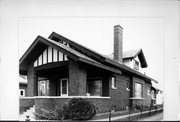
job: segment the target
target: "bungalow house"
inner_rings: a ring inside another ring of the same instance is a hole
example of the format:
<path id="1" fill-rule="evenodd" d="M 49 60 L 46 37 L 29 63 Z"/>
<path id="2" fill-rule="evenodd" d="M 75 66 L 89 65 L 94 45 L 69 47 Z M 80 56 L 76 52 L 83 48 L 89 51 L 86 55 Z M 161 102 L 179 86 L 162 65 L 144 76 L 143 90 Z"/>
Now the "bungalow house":
<path id="1" fill-rule="evenodd" d="M 123 53 L 122 39 L 123 31 L 122 27 L 119 24 L 114 27 L 114 53 L 109 56 L 105 56 L 98 53 L 92 50 L 54 32 L 47 38 L 41 37 L 43 36 L 38 36 L 35 40 L 20 59 L 19 64 L 19 73 L 22 75 L 27 75 L 27 94 L 28 98 L 33 100 L 35 105 L 36 110 L 41 108 L 48 107 L 61 106 L 63 102 L 70 98 L 75 97 L 82 97 L 89 98 L 99 108 L 99 112 L 103 112 L 108 111 L 113 106 L 117 110 L 123 109 L 127 106 L 133 107 L 137 105 L 142 105 L 146 106 L 151 104 L 151 96 L 148 94 L 151 89 L 152 83 L 150 82 L 155 81 L 157 84 L 157 81 L 142 73 L 139 70 L 148 66 L 144 55 L 142 49 L 135 50 L 126 52 Z M 21 101 L 22 105 L 24 103 Z"/>

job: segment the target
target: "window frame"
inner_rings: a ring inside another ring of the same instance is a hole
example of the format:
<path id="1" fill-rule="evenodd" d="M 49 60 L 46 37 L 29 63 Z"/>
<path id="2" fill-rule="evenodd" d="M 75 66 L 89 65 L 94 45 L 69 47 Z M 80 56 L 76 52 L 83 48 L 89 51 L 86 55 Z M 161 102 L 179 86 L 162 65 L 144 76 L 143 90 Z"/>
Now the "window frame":
<path id="1" fill-rule="evenodd" d="M 87 79 L 86 93 L 87 96 L 101 96 L 102 98 L 103 91 L 102 90 L 102 86 L 103 78 L 101 77 L 92 77 Z M 89 94 L 89 89 L 88 86 L 89 88 L 88 84 L 94 84 L 95 81 L 98 81 L 98 79 L 101 83 L 101 90 L 100 95 L 92 95 L 90 92 Z M 94 81 L 91 81 L 92 80 Z"/>
<path id="2" fill-rule="evenodd" d="M 61 97 L 65 96 L 69 96 L 68 88 L 69 86 L 68 82 L 68 78 L 63 78 L 61 79 L 60 80 L 60 96 L 63 96 Z M 67 92 L 66 90 L 67 94 L 62 94 L 62 82 L 63 80 L 66 80 L 67 87 L 66 85 L 67 89 L 66 87 Z"/>
<path id="3" fill-rule="evenodd" d="M 126 80 L 126 86 L 127 84 L 126 90 L 129 91 L 130 91 L 130 84 L 128 80 Z"/>
<path id="4" fill-rule="evenodd" d="M 137 70 L 138 72 L 139 70 L 139 62 L 138 61 L 134 59 L 133 64 L 133 69 Z M 136 63 L 137 63 L 137 64 L 136 65 Z"/>
<path id="5" fill-rule="evenodd" d="M 45 78 L 45 79 L 38 80 L 38 96 L 48 96 L 50 95 L 50 85 L 49 87 L 50 83 L 50 80 Z M 45 82 L 45 86 L 44 93 L 45 91 L 44 95 L 41 94 L 41 87 L 40 89 L 41 85 L 40 87 L 41 83 L 41 82 Z"/>
<path id="6" fill-rule="evenodd" d="M 111 79 L 111 88 L 113 89 L 117 89 L 117 84 L 116 77 L 112 76 Z M 114 79 L 115 80 L 113 80 L 113 79 Z M 114 81 L 114 84 L 113 82 Z"/>
<path id="7" fill-rule="evenodd" d="M 135 82 L 134 89 L 134 97 L 137 98 L 143 98 L 143 84 L 139 82 Z M 136 90 L 136 84 L 140 84 L 141 85 L 140 89 L 141 87 L 141 90 Z M 142 96 L 137 96 L 137 92 L 138 92 L 141 91 L 140 95 Z"/>

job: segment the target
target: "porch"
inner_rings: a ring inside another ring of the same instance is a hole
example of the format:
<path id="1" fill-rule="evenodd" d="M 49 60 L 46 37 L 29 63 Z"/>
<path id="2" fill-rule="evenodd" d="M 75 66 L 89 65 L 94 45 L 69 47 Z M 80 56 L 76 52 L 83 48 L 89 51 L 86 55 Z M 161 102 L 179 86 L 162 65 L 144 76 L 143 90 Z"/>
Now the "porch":
<path id="1" fill-rule="evenodd" d="M 106 70 L 101 69 L 97 67 L 93 66 L 80 62 L 74 61 L 70 59 L 67 61 L 59 62 L 55 62 L 46 64 L 36 67 L 30 67 L 27 73 L 28 83 L 28 95 L 29 97 L 34 96 L 59 96 L 63 97 L 72 96 L 92 96 L 105 97 L 109 97 L 110 82 L 110 78 L 112 75 L 112 73 Z"/>

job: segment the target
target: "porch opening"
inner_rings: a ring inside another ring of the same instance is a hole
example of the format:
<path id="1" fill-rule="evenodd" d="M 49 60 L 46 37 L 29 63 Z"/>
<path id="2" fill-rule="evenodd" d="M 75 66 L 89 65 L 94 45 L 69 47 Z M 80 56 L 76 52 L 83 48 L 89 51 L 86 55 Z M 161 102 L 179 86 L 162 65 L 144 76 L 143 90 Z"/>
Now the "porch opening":
<path id="1" fill-rule="evenodd" d="M 90 78 L 89 80 L 88 78 L 87 85 L 87 94 L 90 96 L 102 96 L 102 78 Z"/>

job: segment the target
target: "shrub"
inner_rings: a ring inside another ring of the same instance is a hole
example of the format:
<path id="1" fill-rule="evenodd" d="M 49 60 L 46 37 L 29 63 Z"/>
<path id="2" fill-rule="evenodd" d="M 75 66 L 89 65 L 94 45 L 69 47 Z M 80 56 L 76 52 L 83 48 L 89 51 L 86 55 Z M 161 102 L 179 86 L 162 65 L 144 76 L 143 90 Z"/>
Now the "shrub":
<path id="1" fill-rule="evenodd" d="M 139 109 L 140 111 L 141 107 L 140 105 L 136 105 L 135 107 L 138 111 Z"/>
<path id="2" fill-rule="evenodd" d="M 50 110 L 43 109 L 39 109 L 41 110 L 37 113 L 35 113 L 36 120 L 37 119 L 48 120 L 61 120 L 62 118 L 62 110 L 58 107 L 56 105 L 55 109 L 48 109 Z"/>
<path id="3" fill-rule="evenodd" d="M 83 98 L 73 98 L 69 100 L 64 104 L 63 105 L 63 118 L 65 119 L 80 120 L 86 120 L 91 119 L 96 115 L 96 111 L 97 109 L 93 103 L 87 99 Z"/>

